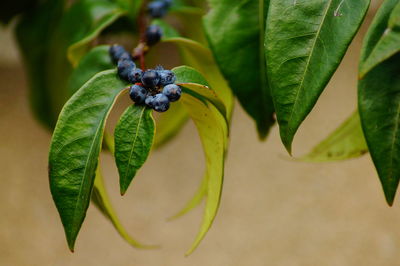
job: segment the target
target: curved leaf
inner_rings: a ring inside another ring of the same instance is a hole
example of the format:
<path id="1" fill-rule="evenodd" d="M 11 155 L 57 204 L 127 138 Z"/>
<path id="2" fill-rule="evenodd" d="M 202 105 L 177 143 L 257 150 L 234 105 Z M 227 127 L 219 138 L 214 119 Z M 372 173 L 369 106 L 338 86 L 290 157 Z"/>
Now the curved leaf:
<path id="1" fill-rule="evenodd" d="M 320 95 L 340 63 L 350 43 L 363 20 L 369 6 L 370 0 L 351 1 L 347 0 L 316 0 L 304 1 L 282 0 L 271 0 L 267 21 L 265 42 L 268 74 L 275 106 L 282 141 L 289 153 L 291 153 L 291 147 L 294 136 L 300 125 L 312 109 Z"/>
<path id="2" fill-rule="evenodd" d="M 273 114 L 274 110 L 273 104 L 269 89 L 266 72 L 264 52 L 264 28 L 269 2 L 269 0 L 261 0 L 257 1 L 249 0 L 242 1 L 220 0 L 209 0 L 210 7 L 210 11 L 204 18 L 204 24 L 206 33 L 212 50 L 221 71 L 246 112 L 256 121 L 260 138 L 265 138 L 274 122 Z"/>
<path id="3" fill-rule="evenodd" d="M 105 28 L 110 25 L 119 18 L 127 14 L 125 10 L 121 9 L 118 5 L 110 1 L 104 0 L 81 0 L 72 7 L 69 13 L 68 20 L 71 25 L 72 26 L 77 23 L 85 24 L 86 28 L 82 35 L 80 33 L 78 38 L 74 38 L 74 43 L 68 47 L 67 56 L 72 65 L 77 65 L 82 56 L 87 52 L 90 42 L 94 40 L 101 32 Z"/>
<path id="4" fill-rule="evenodd" d="M 77 66 L 72 73 L 68 83 L 68 92 L 72 95 L 86 82 L 96 74 L 102 71 L 114 68 L 115 67 L 113 63 L 109 54 L 109 45 L 102 45 L 94 48 L 90 51 L 82 58 Z"/>
<path id="5" fill-rule="evenodd" d="M 93 188 L 92 197 L 92 201 L 104 215 L 107 219 L 108 218 L 120 235 L 123 238 L 131 245 L 136 248 L 149 249 L 158 248 L 158 246 L 150 245 L 145 245 L 140 243 L 129 235 L 129 234 L 123 226 L 120 221 L 112 205 L 107 193 L 104 182 L 103 177 L 99 168 L 96 170 L 96 175 Z"/>
<path id="6" fill-rule="evenodd" d="M 364 133 L 372 159 L 379 175 L 388 204 L 392 206 L 400 178 L 400 81 L 399 77 L 400 69 L 400 53 L 398 53 L 371 69 L 359 82 L 358 97 L 359 110 Z M 379 44 L 380 37 L 384 34 L 388 26 L 390 15 L 398 0 L 387 0 L 383 4 L 370 27 L 363 45 L 361 64 L 374 50 L 375 46 Z"/>
<path id="7" fill-rule="evenodd" d="M 384 61 L 400 51 L 400 2 L 398 2 L 396 6 L 385 4 L 383 8 L 390 6 L 393 10 L 391 14 L 388 22 L 382 25 L 385 29 L 385 30 L 380 37 L 378 42 L 374 46 L 373 50 L 369 53 L 368 57 L 363 59 L 360 65 L 360 79 L 368 72 L 373 68 Z M 373 38 L 377 41 L 377 36 Z"/>
<path id="8" fill-rule="evenodd" d="M 316 162 L 323 162 L 343 160 L 358 157 L 368 152 L 368 148 L 362 131 L 361 124 L 358 112 L 355 112 L 333 132 L 329 136 L 316 146 L 313 149 L 310 153 L 299 159 L 303 161 Z"/>
<path id="9" fill-rule="evenodd" d="M 81 226 L 84 220 L 89 203 L 102 142 L 104 128 L 107 117 L 117 97 L 123 90 L 126 84 L 117 77 L 116 71 L 104 71 L 95 76 L 73 95 L 63 108 L 61 112 L 52 137 L 49 156 L 49 176 L 51 192 L 62 221 L 68 242 L 69 248 L 73 251 L 75 241 Z"/>
<path id="10" fill-rule="evenodd" d="M 115 158 L 120 178 L 120 187 L 121 195 L 124 195 L 132 180 L 136 174 L 137 170 L 143 165 L 147 158 L 151 149 L 155 132 L 155 128 L 154 121 L 152 117 L 152 110 L 144 106 L 132 105 L 126 109 L 126 110 L 121 117 L 115 129 L 114 135 L 115 143 Z"/>

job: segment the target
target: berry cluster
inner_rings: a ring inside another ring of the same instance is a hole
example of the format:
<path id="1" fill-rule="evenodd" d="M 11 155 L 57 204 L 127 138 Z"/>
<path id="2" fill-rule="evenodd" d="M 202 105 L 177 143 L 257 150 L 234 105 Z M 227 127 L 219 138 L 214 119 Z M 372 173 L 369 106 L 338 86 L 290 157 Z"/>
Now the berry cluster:
<path id="1" fill-rule="evenodd" d="M 143 71 L 139 68 L 137 68 L 131 55 L 120 45 L 111 45 L 109 52 L 113 62 L 117 64 L 119 78 L 127 81 L 133 85 L 130 88 L 130 98 L 137 104 L 144 104 L 158 112 L 164 112 L 168 110 L 171 102 L 176 102 L 180 97 L 182 92 L 181 87 L 173 83 L 177 80 L 174 73 L 159 66 L 154 69 Z"/>
<path id="2" fill-rule="evenodd" d="M 167 13 L 172 3 L 172 0 L 157 0 L 150 2 L 147 7 L 149 15 L 154 18 L 159 18 L 164 17 Z"/>

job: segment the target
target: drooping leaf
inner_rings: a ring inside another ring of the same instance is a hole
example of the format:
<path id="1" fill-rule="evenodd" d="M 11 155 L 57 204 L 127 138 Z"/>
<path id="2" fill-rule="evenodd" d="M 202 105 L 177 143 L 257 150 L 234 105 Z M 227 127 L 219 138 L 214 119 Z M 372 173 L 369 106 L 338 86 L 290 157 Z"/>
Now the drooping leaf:
<path id="1" fill-rule="evenodd" d="M 363 59 L 360 65 L 360 79 L 368 72 L 373 68 L 400 51 L 400 3 L 399 1 L 395 7 L 393 4 L 385 4 L 384 8 L 390 6 L 393 10 L 391 14 L 388 22 L 381 25 L 386 28 L 380 37 L 377 43 L 375 43 L 373 50 L 369 53 L 368 57 Z M 378 36 L 374 36 L 373 40 L 376 42 Z"/>
<path id="2" fill-rule="evenodd" d="M 246 112 L 255 120 L 260 138 L 265 138 L 274 122 L 273 114 L 274 110 L 267 79 L 265 63 L 264 48 L 264 27 L 269 4 L 269 0 L 251 1 L 209 0 L 210 8 L 210 12 L 205 16 L 204 21 L 205 30 L 212 50 L 221 71 Z"/>
<path id="3" fill-rule="evenodd" d="M 271 0 L 267 21 L 265 42 L 268 74 L 275 106 L 282 142 L 291 154 L 291 147 L 294 136 L 300 125 L 312 109 L 320 95 L 340 63 L 349 45 L 363 20 L 369 6 L 370 0 L 347 1 L 339 0 L 316 0 L 304 1 L 282 0 Z"/>
<path id="4" fill-rule="evenodd" d="M 388 204 L 392 205 L 394 200 L 400 177 L 400 80 L 399 76 L 400 70 L 400 53 L 398 53 L 382 62 L 373 68 L 359 81 L 358 96 L 358 102 L 361 121 L 367 144 L 373 161 L 377 170 Z M 373 51 L 388 26 L 390 15 L 395 6 L 399 2 L 396 0 L 388 0 L 383 3 L 370 27 L 365 39 L 363 46 L 361 60 L 361 66 Z"/>
<path id="5" fill-rule="evenodd" d="M 80 87 L 97 73 L 106 70 L 111 69 L 115 67 L 112 61 L 108 51 L 110 47 L 107 45 L 102 45 L 94 48 L 90 51 L 82 58 L 77 66 L 72 73 L 68 83 L 68 90 L 71 96 L 77 91 Z"/>
<path id="6" fill-rule="evenodd" d="M 168 112 L 162 113 L 159 118 L 156 122 L 156 132 L 154 140 L 153 149 L 156 149 L 161 147 L 177 134 L 184 125 L 185 125 L 189 118 L 186 111 L 179 101 L 170 106 Z"/>
<path id="7" fill-rule="evenodd" d="M 107 0 L 81 0 L 74 5 L 69 12 L 68 23 L 72 24 L 72 26 L 77 23 L 81 23 L 85 25 L 85 29 L 81 34 L 77 34 L 77 38 L 72 39 L 74 41 L 68 48 L 68 58 L 72 65 L 77 65 L 82 56 L 86 53 L 89 48 L 90 42 L 94 40 L 106 27 L 110 25 L 119 18 L 127 14 L 126 10 L 121 9 L 119 5 Z"/>
<path id="8" fill-rule="evenodd" d="M 73 250 L 77 235 L 84 220 L 89 203 L 98 162 L 106 119 L 117 97 L 124 89 L 126 84 L 117 77 L 116 71 L 112 70 L 99 73 L 91 79 L 68 100 L 61 112 L 54 131 L 51 143 L 49 157 L 49 176 L 51 192 L 62 221 L 70 250 Z"/>
<path id="9" fill-rule="evenodd" d="M 114 135 L 115 143 L 115 160 L 117 165 L 120 178 L 120 187 L 121 195 L 124 195 L 131 182 L 139 168 L 143 165 L 147 158 L 151 149 L 155 132 L 155 127 L 152 115 L 152 110 L 144 106 L 132 105 L 126 109 L 126 110 L 121 117 L 115 129 Z"/>
<path id="10" fill-rule="evenodd" d="M 136 248 L 149 249 L 158 248 L 158 246 L 152 245 L 148 245 L 142 244 L 136 240 L 127 232 L 125 228 L 121 223 L 112 205 L 105 187 L 103 177 L 99 168 L 96 170 L 96 175 L 93 188 L 92 197 L 92 201 L 95 205 L 113 225 L 122 238 L 123 238 L 131 245 Z"/>
<path id="11" fill-rule="evenodd" d="M 362 131 L 361 124 L 358 112 L 355 112 L 326 138 L 316 146 L 313 149 L 310 153 L 300 159 L 300 160 L 312 162 L 319 162 L 338 161 L 358 157 L 368 152 L 368 148 Z"/>
<path id="12" fill-rule="evenodd" d="M 223 115 L 217 107 L 209 99 L 206 94 L 200 95 L 201 91 L 195 91 L 183 90 L 181 101 L 184 106 L 197 127 L 201 140 L 206 159 L 207 170 L 206 174 L 208 178 L 207 183 L 207 197 L 203 221 L 199 232 L 194 242 L 187 255 L 194 251 L 210 228 L 215 218 L 220 202 L 223 181 L 225 152 L 227 146 L 228 138 L 226 131 L 228 124 L 228 120 L 223 118 Z M 181 67 L 173 69 L 178 81 L 193 82 L 203 82 L 198 85 L 207 86 L 205 79 L 193 74 L 193 69 L 186 67 Z M 193 77 L 193 81 L 189 79 Z"/>
<path id="13" fill-rule="evenodd" d="M 192 210 L 196 207 L 203 201 L 207 194 L 208 182 L 208 176 L 209 175 L 205 174 L 201 182 L 201 183 L 193 197 L 187 202 L 183 208 L 174 215 L 167 219 L 169 220 L 173 220 L 181 217 L 186 214 Z"/>

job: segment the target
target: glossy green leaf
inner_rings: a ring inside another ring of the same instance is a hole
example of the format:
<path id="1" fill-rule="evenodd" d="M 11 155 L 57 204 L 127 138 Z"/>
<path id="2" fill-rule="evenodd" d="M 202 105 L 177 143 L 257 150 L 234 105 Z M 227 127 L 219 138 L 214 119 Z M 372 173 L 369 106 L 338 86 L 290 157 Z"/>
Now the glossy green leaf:
<path id="1" fill-rule="evenodd" d="M 80 23 L 84 24 L 86 28 L 83 34 L 79 34 L 79 38 L 74 38 L 74 43 L 69 46 L 68 51 L 68 58 L 72 65 L 77 65 L 82 56 L 88 51 L 90 44 L 106 27 L 110 25 L 119 18 L 127 14 L 125 10 L 121 9 L 118 5 L 107 0 L 81 0 L 72 7 L 69 13 L 69 18 L 75 20 L 75 23 Z"/>
<path id="2" fill-rule="evenodd" d="M 201 182 L 201 183 L 193 197 L 189 200 L 183 208 L 174 215 L 167 219 L 169 220 L 173 220 L 181 217 L 186 214 L 192 210 L 196 207 L 203 201 L 207 194 L 208 184 L 208 176 L 209 175 L 205 174 Z"/>
<path id="3" fill-rule="evenodd" d="M 360 65 L 360 79 L 368 72 L 373 68 L 392 56 L 400 51 L 400 2 L 398 2 L 396 6 L 390 5 L 393 9 L 390 16 L 389 21 L 383 25 L 381 25 L 385 27 L 385 31 L 381 35 L 378 42 L 375 45 L 373 49 L 369 54 L 367 58 L 363 58 L 363 59 Z M 374 36 L 374 40 L 378 40 L 376 36 Z"/>
<path id="4" fill-rule="evenodd" d="M 199 232 L 194 242 L 187 255 L 194 251 L 210 228 L 216 216 L 220 202 L 223 181 L 225 152 L 227 146 L 228 138 L 226 131 L 228 124 L 227 119 L 223 119 L 223 115 L 217 107 L 217 106 L 207 99 L 213 100 L 201 90 L 183 90 L 181 101 L 184 106 L 197 127 L 201 140 L 206 159 L 207 170 L 205 175 L 208 177 L 207 184 L 207 197 L 203 221 Z M 200 82 L 199 85 L 206 86 L 209 84 L 200 76 L 194 74 L 192 69 L 185 66 L 173 69 L 178 81 L 191 82 Z"/>
<path id="5" fill-rule="evenodd" d="M 102 71 L 114 68 L 115 67 L 112 61 L 108 51 L 110 47 L 107 45 L 102 45 L 94 48 L 90 51 L 82 58 L 77 66 L 72 73 L 68 83 L 68 91 L 71 96 L 86 82 L 96 74 Z"/>
<path id="6" fill-rule="evenodd" d="M 204 77 L 214 90 L 215 92 L 224 103 L 227 111 L 227 115 L 230 119 L 233 108 L 234 99 L 230 89 L 228 85 L 215 62 L 212 54 L 210 50 L 199 43 L 189 39 L 177 37 L 178 38 L 167 38 L 163 39 L 164 42 L 171 43 L 177 45 L 181 52 L 184 63 L 189 66 L 195 69 Z"/>
<path id="7" fill-rule="evenodd" d="M 161 147 L 165 144 L 176 135 L 177 135 L 181 128 L 185 125 L 189 118 L 187 112 L 179 101 L 170 106 L 168 112 L 162 113 L 156 122 L 156 132 L 154 140 L 153 149 L 156 149 Z"/>
<path id="8" fill-rule="evenodd" d="M 147 158 L 151 149 L 155 132 L 155 127 L 154 120 L 152 116 L 152 110 L 144 106 L 130 105 L 122 115 L 115 129 L 114 135 L 115 145 L 115 160 L 118 168 L 120 184 L 120 189 L 121 195 L 124 195 L 139 168 L 143 165 Z"/>
<path id="9" fill-rule="evenodd" d="M 123 238 L 131 245 L 136 248 L 149 249 L 158 248 L 158 246 L 152 245 L 148 245 L 142 244 L 136 240 L 127 232 L 125 228 L 121 223 L 112 205 L 105 187 L 103 177 L 99 168 L 97 169 L 92 194 L 92 201 L 95 205 L 113 225 L 122 238 Z"/>
<path id="10" fill-rule="evenodd" d="M 211 89 L 209 84 L 201 74 L 193 68 L 185 66 L 181 66 L 173 69 L 173 71 L 177 77 L 176 84 L 177 84 L 183 87 L 183 91 L 195 97 L 205 98 L 206 100 L 211 102 L 225 118 L 228 121 L 226 108 L 225 105 L 218 96 L 215 91 Z"/>
<path id="11" fill-rule="evenodd" d="M 116 70 L 100 72 L 91 79 L 68 100 L 61 112 L 54 131 L 51 143 L 49 157 L 49 176 L 51 192 L 62 221 L 70 250 L 73 250 L 77 235 L 84 220 L 89 203 L 98 162 L 106 119 L 118 95 L 123 91 L 126 86 L 117 76 Z"/>
<path id="12" fill-rule="evenodd" d="M 210 12 L 205 16 L 204 21 L 205 30 L 212 50 L 221 71 L 246 112 L 256 121 L 260 138 L 265 138 L 274 122 L 273 114 L 274 110 L 267 79 L 265 63 L 264 48 L 264 28 L 269 2 L 269 0 L 259 1 L 253 1 L 209 0 L 210 8 Z"/>
<path id="13" fill-rule="evenodd" d="M 371 69 L 359 82 L 358 97 L 359 110 L 364 133 L 372 159 L 379 175 L 388 204 L 392 205 L 394 200 L 400 177 L 400 80 L 399 76 L 400 70 L 400 53 L 398 53 Z M 362 50 L 361 63 L 374 51 L 375 46 L 379 44 L 380 37 L 382 36 L 388 27 L 390 14 L 399 0 L 386 0 L 378 12 L 366 36 Z"/>
<path id="14" fill-rule="evenodd" d="M 303 161 L 318 162 L 338 161 L 358 157 L 368 152 L 368 148 L 362 131 L 361 124 L 358 112 L 355 112 L 326 138 L 316 146 L 313 149 L 310 153 L 299 159 Z"/>
<path id="15" fill-rule="evenodd" d="M 312 109 L 320 95 L 340 63 L 348 47 L 364 18 L 369 6 L 370 0 L 347 1 L 339 0 L 316 0 L 304 1 L 282 0 L 271 0 L 267 21 L 265 42 L 268 74 L 275 107 L 280 130 L 281 139 L 287 150 L 291 153 L 291 147 L 294 136 L 300 125 Z"/>

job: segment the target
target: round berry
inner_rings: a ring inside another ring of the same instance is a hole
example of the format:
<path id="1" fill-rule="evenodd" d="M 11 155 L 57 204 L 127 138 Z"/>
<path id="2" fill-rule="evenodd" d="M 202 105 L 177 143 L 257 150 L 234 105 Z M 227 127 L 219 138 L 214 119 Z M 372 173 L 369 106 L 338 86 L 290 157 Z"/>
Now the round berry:
<path id="1" fill-rule="evenodd" d="M 147 88 L 152 88 L 156 87 L 159 82 L 160 78 L 158 72 L 154 70 L 148 70 L 144 72 L 141 79 L 143 85 Z"/>
<path id="2" fill-rule="evenodd" d="M 147 45 L 152 46 L 159 42 L 161 40 L 162 34 L 162 29 L 157 25 L 150 25 L 146 30 L 146 41 Z"/>
<path id="3" fill-rule="evenodd" d="M 131 73 L 136 67 L 135 63 L 131 60 L 127 59 L 120 59 L 117 65 L 119 77 L 124 80 L 128 81 L 129 73 Z"/>
<path id="4" fill-rule="evenodd" d="M 143 72 L 142 70 L 138 68 L 135 68 L 130 71 L 132 72 L 129 72 L 128 77 L 128 81 L 133 84 L 136 83 L 137 83 L 141 82 L 141 77 L 142 79 Z"/>
<path id="5" fill-rule="evenodd" d="M 176 77 L 174 73 L 172 71 L 168 70 L 159 70 L 158 72 L 160 77 L 160 82 L 158 83 L 162 86 L 165 86 L 171 84 L 172 84 L 176 81 Z"/>
<path id="6" fill-rule="evenodd" d="M 149 94 L 149 96 L 148 94 L 145 100 L 145 103 L 148 107 L 153 108 L 154 108 L 154 100 L 155 96 L 153 96 Z"/>
<path id="7" fill-rule="evenodd" d="M 158 0 L 159 1 L 154 1 L 148 4 L 148 11 L 151 17 L 156 18 L 160 18 L 166 15 L 168 7 L 168 5 L 166 2 Z"/>
<path id="8" fill-rule="evenodd" d="M 138 85 L 132 85 L 130 89 L 129 95 L 132 100 L 133 101 L 138 104 L 141 104 L 145 102 L 146 97 L 148 93 L 146 89 Z"/>
<path id="9" fill-rule="evenodd" d="M 168 97 L 161 93 L 155 95 L 153 101 L 152 100 L 153 108 L 154 110 L 158 112 L 164 112 L 168 110 L 170 105 L 170 101 L 169 101 Z"/>
<path id="10" fill-rule="evenodd" d="M 116 64 L 121 57 L 121 56 L 125 54 L 125 55 L 129 55 L 125 49 L 121 45 L 113 44 L 109 49 L 109 53 L 111 57 L 113 62 Z"/>
<path id="11" fill-rule="evenodd" d="M 178 100 L 181 96 L 182 91 L 180 87 L 181 86 L 179 86 L 175 84 L 171 84 L 164 87 L 162 92 L 167 98 L 168 96 L 169 101 L 174 102 Z"/>

